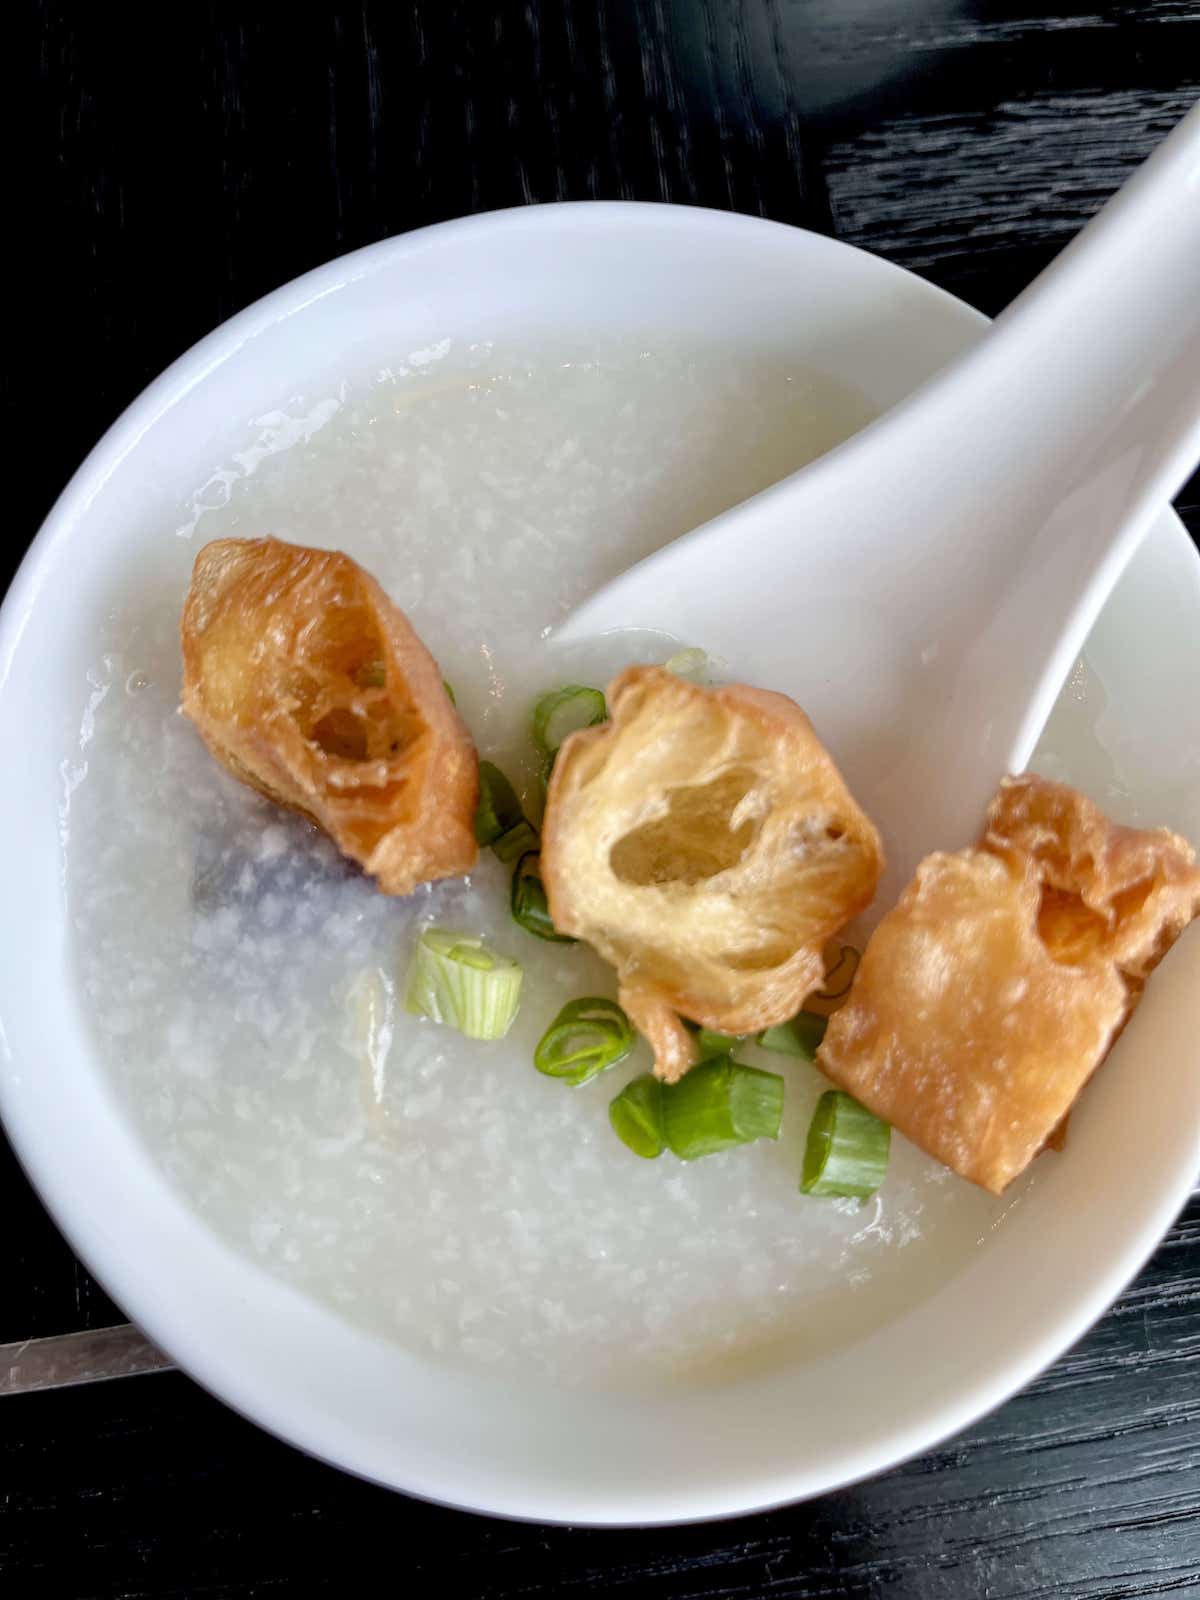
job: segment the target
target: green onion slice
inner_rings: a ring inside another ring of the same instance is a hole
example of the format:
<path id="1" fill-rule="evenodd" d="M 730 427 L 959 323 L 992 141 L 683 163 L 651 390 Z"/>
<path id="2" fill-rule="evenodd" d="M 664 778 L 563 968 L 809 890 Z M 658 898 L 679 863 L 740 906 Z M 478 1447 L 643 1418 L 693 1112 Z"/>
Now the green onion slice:
<path id="1" fill-rule="evenodd" d="M 807 1136 L 800 1187 L 803 1193 L 821 1196 L 867 1198 L 882 1184 L 888 1167 L 891 1127 L 842 1091 L 830 1090 L 820 1096 Z"/>
<path id="2" fill-rule="evenodd" d="M 362 664 L 354 674 L 357 685 L 363 688 L 380 688 L 386 686 L 386 668 L 383 660 L 374 660 Z"/>
<path id="3" fill-rule="evenodd" d="M 764 1137 L 775 1139 L 780 1134 L 785 1080 L 780 1076 L 734 1062 L 724 1056 L 694 1066 L 678 1083 L 664 1088 L 662 1097 L 665 1143 L 682 1161 L 695 1159 Z"/>
<path id="4" fill-rule="evenodd" d="M 553 756 L 567 737 L 577 730 L 599 724 L 607 720 L 608 714 L 604 694 L 595 688 L 577 685 L 568 685 L 540 697 L 534 705 L 531 722 L 532 740 L 544 756 Z"/>
<path id="5" fill-rule="evenodd" d="M 609 1116 L 612 1127 L 624 1144 L 637 1155 L 646 1159 L 656 1159 L 665 1148 L 663 1106 L 663 1085 L 652 1073 L 646 1073 L 632 1080 L 610 1103 Z"/>
<path id="6" fill-rule="evenodd" d="M 456 695 L 452 685 L 448 680 L 442 679 L 442 685 L 445 692 L 452 705 L 456 707 L 457 703 L 456 699 Z"/>
<path id="7" fill-rule="evenodd" d="M 613 1000 L 602 997 L 587 997 L 566 1003 L 539 1042 L 534 1052 L 534 1064 L 539 1072 L 576 1086 L 582 1085 L 625 1058 L 634 1044 L 634 1031 L 621 1007 Z"/>
<path id="8" fill-rule="evenodd" d="M 828 1022 L 826 1017 L 804 1010 L 787 1022 L 768 1028 L 758 1035 L 757 1043 L 769 1050 L 798 1057 L 811 1062 L 815 1062 L 817 1049 L 823 1038 Z"/>
<path id="9" fill-rule="evenodd" d="M 488 950 L 481 938 L 431 927 L 420 936 L 408 973 L 405 998 L 406 1010 L 454 1028 L 470 1038 L 488 1041 L 506 1035 L 517 1013 L 523 973 L 519 964 Z"/>
<path id="10" fill-rule="evenodd" d="M 667 659 L 664 663 L 665 670 L 701 685 L 707 684 L 709 676 L 709 659 L 706 652 L 698 648 L 693 647 L 680 650 Z"/>
<path id="11" fill-rule="evenodd" d="M 500 769 L 489 761 L 479 761 L 480 792 L 475 819 L 475 835 L 478 845 L 485 846 L 491 845 L 525 821 L 520 802 L 512 785 Z"/>
<path id="12" fill-rule="evenodd" d="M 349 1043 L 360 1064 L 362 1087 L 370 1113 L 381 1114 L 384 1107 L 387 1065 L 394 1034 L 394 1016 L 396 1001 L 396 986 L 392 979 L 381 967 L 360 970 L 347 991 L 345 1002 L 349 1025 Z"/>
<path id="13" fill-rule="evenodd" d="M 512 879 L 510 903 L 512 917 L 525 930 L 545 940 L 565 943 L 576 942 L 571 937 L 557 932 L 550 917 L 545 889 L 539 872 L 540 858 L 535 849 L 522 855 L 518 861 Z"/>
<path id="14" fill-rule="evenodd" d="M 537 832 L 527 820 L 523 818 L 517 824 L 494 841 L 493 848 L 496 855 L 506 865 L 529 853 L 536 853 L 539 844 Z"/>
<path id="15" fill-rule="evenodd" d="M 695 1029 L 695 1037 L 703 1059 L 731 1054 L 737 1046 L 743 1042 L 746 1036 L 725 1034 L 700 1026 Z"/>

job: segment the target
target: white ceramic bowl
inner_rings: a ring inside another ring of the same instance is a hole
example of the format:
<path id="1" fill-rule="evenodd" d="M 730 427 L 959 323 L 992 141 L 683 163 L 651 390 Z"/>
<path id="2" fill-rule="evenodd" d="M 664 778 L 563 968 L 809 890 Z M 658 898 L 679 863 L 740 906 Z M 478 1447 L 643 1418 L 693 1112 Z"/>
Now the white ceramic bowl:
<path id="1" fill-rule="evenodd" d="M 1136 1020 L 1073 1120 L 1069 1155 L 1052 1162 L 969 1265 L 913 1311 L 828 1357 L 648 1402 L 446 1370 L 355 1329 L 228 1250 L 172 1192 L 135 1136 L 94 1060 L 70 978 L 58 814 L 105 582 L 145 502 L 200 482 L 232 426 L 335 373 L 372 368 L 382 348 L 412 349 L 435 341 L 583 332 L 718 337 L 829 372 L 888 406 L 981 333 L 981 317 L 912 276 L 831 240 L 751 219 L 684 208 L 597 204 L 505 212 L 418 232 L 346 257 L 285 287 L 218 329 L 151 386 L 96 447 L 47 520 L 0 612 L 0 884 L 0 1110 L 19 1156 L 66 1235 L 128 1313 L 196 1378 L 260 1424 L 330 1461 L 390 1485 L 464 1507 L 529 1518 L 597 1523 L 664 1522 L 735 1513 L 822 1492 L 921 1451 L 1004 1399 L 1071 1343 L 1103 1311 L 1152 1250 L 1186 1197 L 1200 1163 L 1200 1073 L 1195 1072 L 1200 941 L 1189 935 L 1165 965 Z M 1147 819 L 1200 828 L 1200 701 L 1177 692 L 1200 668 L 1200 569 L 1182 528 L 1165 513 L 1117 590 L 1088 648 L 1109 703 L 1096 715 L 1136 757 L 1128 806 Z M 1085 786 L 1107 775 L 1073 771 Z"/>

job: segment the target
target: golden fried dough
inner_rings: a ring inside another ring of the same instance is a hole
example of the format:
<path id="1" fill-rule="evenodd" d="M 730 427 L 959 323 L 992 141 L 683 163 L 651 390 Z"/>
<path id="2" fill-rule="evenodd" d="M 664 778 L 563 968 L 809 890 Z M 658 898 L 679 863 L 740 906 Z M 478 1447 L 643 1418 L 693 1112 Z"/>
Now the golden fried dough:
<path id="1" fill-rule="evenodd" d="M 655 1050 L 655 1072 L 668 1082 L 677 1080 L 697 1058 L 694 1042 L 681 1017 L 727 1033 L 748 1033 L 789 1019 L 824 978 L 824 942 L 872 900 L 884 861 L 877 831 L 856 803 L 802 710 L 784 695 L 741 686 L 707 689 L 654 666 L 624 671 L 607 689 L 611 721 L 571 735 L 557 755 L 548 794 L 540 865 L 555 927 L 589 942 L 618 969 L 621 1004 Z"/>
<path id="2" fill-rule="evenodd" d="M 473 824 L 478 791 L 478 763 L 472 740 L 447 696 L 437 665 L 406 619 L 371 576 L 344 554 L 295 546 L 273 539 L 210 542 L 198 554 L 182 616 L 183 706 L 212 752 L 237 777 L 274 801 L 309 816 L 389 894 L 404 895 L 422 882 L 467 872 L 478 856 Z"/>
<path id="3" fill-rule="evenodd" d="M 1116 826 L 1076 790 L 1029 775 L 1006 780 L 990 806 L 980 844 L 972 850 L 929 856 L 869 942 L 847 1002 L 831 1020 L 817 1059 L 829 1078 L 954 1171 L 998 1194 L 1046 1144 L 1061 1144 L 1059 1124 L 1129 1018 L 1149 973 L 1200 909 L 1200 870 L 1186 841 L 1164 830 L 1145 831 Z"/>

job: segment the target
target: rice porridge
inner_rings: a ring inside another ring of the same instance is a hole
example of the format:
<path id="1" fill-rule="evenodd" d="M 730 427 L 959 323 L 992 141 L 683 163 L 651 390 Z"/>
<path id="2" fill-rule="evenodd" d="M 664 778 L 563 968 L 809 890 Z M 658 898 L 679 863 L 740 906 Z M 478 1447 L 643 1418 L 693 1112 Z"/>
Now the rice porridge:
<path id="1" fill-rule="evenodd" d="M 444 1359 L 545 1371 L 575 1382 L 680 1380 L 739 1370 L 779 1349 L 818 1353 L 880 1326 L 950 1277 L 1031 1180 L 1000 1202 L 958 1180 L 896 1135 L 885 1186 L 870 1202 L 805 1199 L 797 1190 L 804 1134 L 823 1079 L 803 1063 L 748 1049 L 742 1058 L 787 1076 L 783 1137 L 693 1163 L 637 1160 L 611 1133 L 606 1105 L 650 1061 L 643 1044 L 621 1066 L 577 1090 L 539 1075 L 531 1065 L 535 1042 L 567 999 L 614 992 L 613 972 L 586 948 L 534 940 L 508 916 L 508 869 L 485 850 L 470 878 L 427 886 L 406 900 L 383 897 L 308 823 L 277 810 L 228 777 L 179 713 L 178 617 L 196 550 L 213 537 L 266 535 L 346 551 L 382 582 L 436 656 L 478 745 L 535 803 L 536 771 L 526 725 L 532 698 L 564 681 L 602 683 L 628 659 L 663 660 L 681 641 L 642 635 L 564 660 L 549 636 L 576 600 L 629 563 L 828 448 L 868 419 L 863 402 L 825 380 L 713 348 L 641 348 L 619 343 L 580 349 L 435 346 L 256 420 L 168 525 L 145 528 L 136 570 L 121 577 L 81 700 L 80 752 L 64 767 L 64 843 L 75 958 L 97 1048 L 119 1097 L 168 1177 L 231 1246 L 362 1326 Z M 419 928 L 430 921 L 478 934 L 526 968 L 521 1013 L 506 1040 L 481 1044 L 405 1013 L 395 1000 Z M 1051 730 L 1055 751 L 1089 739 L 1085 698 L 1065 696 Z M 837 728 L 820 729 L 836 758 Z"/>

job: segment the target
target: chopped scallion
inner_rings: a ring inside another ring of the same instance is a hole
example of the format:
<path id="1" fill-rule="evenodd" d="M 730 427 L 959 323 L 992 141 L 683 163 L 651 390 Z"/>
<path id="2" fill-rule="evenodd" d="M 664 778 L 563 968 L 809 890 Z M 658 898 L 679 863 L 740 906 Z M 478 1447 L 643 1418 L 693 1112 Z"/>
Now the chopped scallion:
<path id="1" fill-rule="evenodd" d="M 702 685 L 707 683 L 709 674 L 709 659 L 706 652 L 698 648 L 693 647 L 680 650 L 663 662 L 666 670 L 676 675 Z"/>
<path id="2" fill-rule="evenodd" d="M 540 697 L 535 704 L 531 720 L 532 740 L 544 756 L 553 756 L 570 733 L 605 722 L 608 716 L 604 693 L 594 688 L 577 685 L 568 685 Z"/>
<path id="3" fill-rule="evenodd" d="M 831 1090 L 821 1095 L 807 1135 L 800 1188 L 803 1193 L 821 1196 L 865 1198 L 875 1193 L 885 1178 L 889 1156 L 891 1127 L 844 1092 Z"/>
<path id="4" fill-rule="evenodd" d="M 396 1003 L 396 984 L 382 968 L 372 966 L 359 972 L 346 993 L 346 1009 L 349 1026 L 347 1043 L 361 1065 L 362 1088 L 370 1111 L 376 1115 L 382 1111 L 385 1096 L 387 1064 L 394 1036 L 394 1015 Z"/>
<path id="5" fill-rule="evenodd" d="M 546 894 L 539 870 L 540 859 L 536 851 L 527 851 L 518 861 L 513 875 L 510 902 L 512 918 L 525 930 L 545 940 L 557 942 L 576 942 L 569 936 L 558 933 L 555 929 L 549 912 Z"/>
<path id="6" fill-rule="evenodd" d="M 355 680 L 361 688 L 381 688 L 386 686 L 386 668 L 383 660 L 374 660 L 362 664 L 355 673 Z"/>
<path id="7" fill-rule="evenodd" d="M 723 1056 L 694 1066 L 678 1083 L 665 1087 L 662 1096 L 665 1143 L 678 1158 L 689 1161 L 764 1137 L 777 1139 L 781 1123 L 785 1080 L 778 1075 L 745 1066 Z"/>
<path id="8" fill-rule="evenodd" d="M 768 1028 L 759 1035 L 757 1042 L 768 1050 L 799 1057 L 813 1063 L 827 1026 L 827 1018 L 803 1009 L 794 1017 L 785 1023 Z"/>
<path id="9" fill-rule="evenodd" d="M 407 977 L 405 1006 L 408 1011 L 454 1028 L 470 1038 L 487 1041 L 505 1036 L 517 1013 L 523 973 L 519 964 L 489 951 L 480 938 L 432 927 L 424 931 L 418 941 Z"/>
<path id="10" fill-rule="evenodd" d="M 444 690 L 452 705 L 456 707 L 457 704 L 455 692 L 451 683 L 443 678 L 442 682 Z"/>
<path id="11" fill-rule="evenodd" d="M 604 997 L 587 997 L 572 1001 L 563 1007 L 536 1047 L 533 1061 L 538 1071 L 576 1086 L 585 1083 L 626 1057 L 634 1044 L 634 1032 L 622 1008 L 614 1001 Z"/>
<path id="12" fill-rule="evenodd" d="M 745 1036 L 726 1034 L 700 1026 L 695 1031 L 696 1041 L 704 1058 L 728 1055 L 744 1040 Z"/>
<path id="13" fill-rule="evenodd" d="M 761 1138 L 778 1139 L 781 1128 L 785 1082 L 781 1075 L 731 1062 L 733 1068 L 731 1102 L 733 1122 L 740 1136 L 747 1141 Z"/>
<path id="14" fill-rule="evenodd" d="M 491 846 L 525 820 L 519 800 L 513 787 L 502 771 L 489 761 L 480 761 L 479 766 L 480 790 L 475 819 L 475 838 L 481 846 Z"/>
<path id="15" fill-rule="evenodd" d="M 503 863 L 508 864 L 526 854 L 536 852 L 538 845 L 538 835 L 530 823 L 523 817 L 516 825 L 499 836 L 493 843 L 493 848 L 496 855 Z"/>
<path id="16" fill-rule="evenodd" d="M 652 1073 L 646 1073 L 632 1080 L 610 1103 L 609 1116 L 612 1127 L 624 1144 L 637 1155 L 646 1159 L 658 1158 L 665 1147 L 662 1103 L 663 1085 Z"/>

